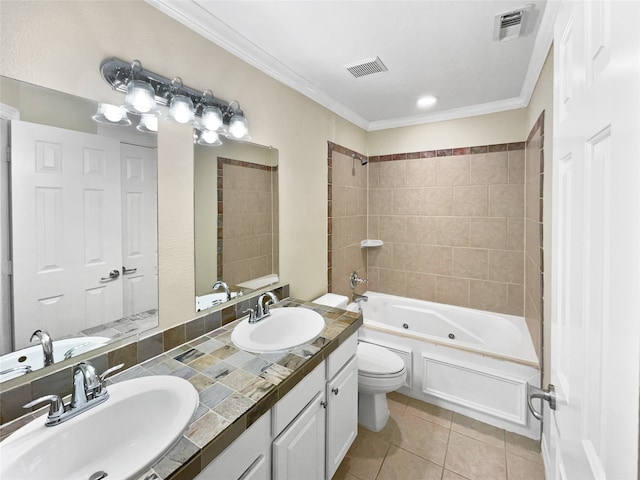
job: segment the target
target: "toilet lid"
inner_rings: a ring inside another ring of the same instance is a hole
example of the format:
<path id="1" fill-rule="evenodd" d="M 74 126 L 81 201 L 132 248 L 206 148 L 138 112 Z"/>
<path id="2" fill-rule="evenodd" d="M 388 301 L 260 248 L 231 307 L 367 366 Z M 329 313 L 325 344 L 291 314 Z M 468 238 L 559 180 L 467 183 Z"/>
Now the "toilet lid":
<path id="1" fill-rule="evenodd" d="M 386 375 L 398 373 L 406 367 L 401 357 L 386 348 L 376 345 L 362 342 L 358 343 L 357 352 L 358 368 L 359 372 L 371 375 Z"/>

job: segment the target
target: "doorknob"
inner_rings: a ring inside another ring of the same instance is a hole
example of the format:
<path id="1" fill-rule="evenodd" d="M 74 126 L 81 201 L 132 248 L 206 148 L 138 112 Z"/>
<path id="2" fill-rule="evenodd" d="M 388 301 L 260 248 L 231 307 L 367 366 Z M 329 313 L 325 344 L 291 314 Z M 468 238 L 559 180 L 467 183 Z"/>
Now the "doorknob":
<path id="1" fill-rule="evenodd" d="M 116 269 L 115 269 L 110 272 L 108 277 L 101 277 L 100 281 L 108 281 L 117 279 L 120 275 L 120 271 Z"/>
<path id="2" fill-rule="evenodd" d="M 122 274 L 125 275 L 135 273 L 137 270 L 137 268 L 128 269 L 124 266 L 122 266 Z"/>
<path id="3" fill-rule="evenodd" d="M 547 390 L 544 390 L 527 383 L 527 401 L 529 409 L 536 419 L 542 420 L 542 414 L 536 410 L 533 406 L 532 401 L 535 398 L 539 398 L 542 400 L 548 401 L 549 405 L 552 410 L 556 410 L 557 403 L 555 389 L 554 385 L 550 384 L 549 385 Z"/>

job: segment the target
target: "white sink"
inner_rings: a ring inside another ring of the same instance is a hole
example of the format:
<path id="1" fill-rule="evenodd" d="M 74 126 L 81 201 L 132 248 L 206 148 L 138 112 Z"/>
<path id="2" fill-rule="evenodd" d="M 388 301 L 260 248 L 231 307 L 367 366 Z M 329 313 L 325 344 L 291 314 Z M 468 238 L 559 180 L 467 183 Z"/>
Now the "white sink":
<path id="1" fill-rule="evenodd" d="M 45 417 L 39 417 L 12 434 L 0 444 L 0 478 L 28 480 L 56 479 L 73 480 L 88 480 L 95 472 L 106 471 L 108 480 L 136 478 L 166 453 L 180 437 L 189 424 L 198 406 L 198 393 L 189 382 L 178 377 L 164 376 L 150 376 L 125 381 L 108 387 L 110 398 L 103 403 L 57 426 L 44 427 Z"/>
<path id="2" fill-rule="evenodd" d="M 323 330 L 325 326 L 324 318 L 318 313 L 309 309 L 297 307 L 290 307 L 286 308 L 273 308 L 269 317 L 252 324 L 247 319 L 238 324 L 233 330 L 231 338 L 234 344 L 238 347 L 249 352 L 260 353 L 289 349 L 309 342 L 316 338 Z"/>
<path id="3" fill-rule="evenodd" d="M 59 362 L 65 359 L 65 354 L 70 353 L 70 358 L 86 352 L 101 346 L 110 341 L 110 337 L 96 336 L 89 336 L 85 337 L 79 337 L 57 340 L 53 340 L 53 354 L 55 362 Z M 0 356 L 0 372 L 16 367 L 29 365 L 33 371 L 44 367 L 43 350 L 41 344 L 37 344 L 8 354 Z M 0 382 L 5 381 L 24 374 L 24 372 L 11 372 L 0 376 Z"/>

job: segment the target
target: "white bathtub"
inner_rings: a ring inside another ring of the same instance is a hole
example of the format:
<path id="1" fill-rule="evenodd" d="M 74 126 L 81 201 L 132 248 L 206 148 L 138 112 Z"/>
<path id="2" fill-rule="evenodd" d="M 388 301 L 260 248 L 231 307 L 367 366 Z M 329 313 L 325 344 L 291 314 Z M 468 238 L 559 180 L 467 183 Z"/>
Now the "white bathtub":
<path id="1" fill-rule="evenodd" d="M 367 291 L 368 302 L 361 302 L 364 316 L 364 324 L 359 333 L 360 341 L 382 345 L 398 353 L 404 359 L 408 373 L 407 382 L 400 392 L 496 426 L 534 438 L 540 438 L 540 423 L 529 413 L 526 402 L 527 384 L 539 385 L 539 363 L 524 318 L 417 300 Z"/>

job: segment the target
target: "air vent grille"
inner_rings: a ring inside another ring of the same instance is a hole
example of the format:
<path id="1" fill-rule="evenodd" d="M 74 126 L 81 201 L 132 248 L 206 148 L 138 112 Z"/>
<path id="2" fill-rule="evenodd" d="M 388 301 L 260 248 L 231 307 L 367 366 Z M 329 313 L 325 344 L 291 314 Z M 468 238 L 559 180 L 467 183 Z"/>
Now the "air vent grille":
<path id="1" fill-rule="evenodd" d="M 511 40 L 519 37 L 522 31 L 526 18 L 527 12 L 531 9 L 531 5 L 528 5 L 520 9 L 500 14 L 495 17 L 494 32 L 494 40 L 501 41 Z"/>
<path id="2" fill-rule="evenodd" d="M 347 70 L 355 77 L 357 78 L 381 72 L 389 71 L 379 57 L 374 58 L 370 59 L 353 63 L 346 66 Z"/>

